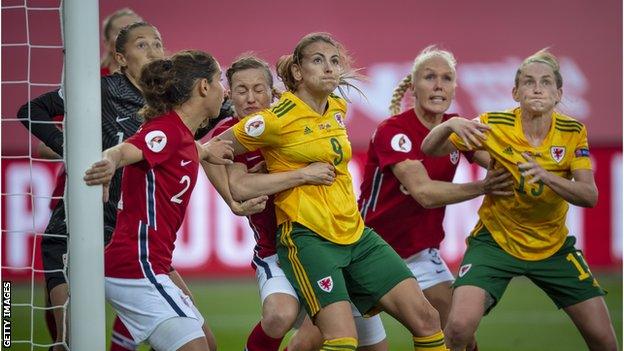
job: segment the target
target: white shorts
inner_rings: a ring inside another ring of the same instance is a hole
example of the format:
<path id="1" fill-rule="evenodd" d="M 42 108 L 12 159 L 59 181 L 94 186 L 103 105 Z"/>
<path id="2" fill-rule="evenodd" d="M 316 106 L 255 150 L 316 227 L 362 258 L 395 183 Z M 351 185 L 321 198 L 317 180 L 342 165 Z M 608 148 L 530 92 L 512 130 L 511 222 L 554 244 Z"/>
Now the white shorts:
<path id="1" fill-rule="evenodd" d="M 281 293 L 292 296 L 298 301 L 298 297 L 293 287 L 286 277 L 284 272 L 277 263 L 278 257 L 276 254 L 263 258 L 254 258 L 254 262 L 256 265 L 256 276 L 259 288 L 262 305 L 270 294 Z M 302 324 L 306 315 L 305 309 L 300 307 L 299 313 L 293 326 L 293 328 L 298 329 Z"/>
<path id="2" fill-rule="evenodd" d="M 445 262 L 439 255 L 439 250 L 435 248 L 430 248 L 421 251 L 404 260 L 409 268 L 416 278 L 421 289 L 424 290 L 443 282 L 454 281 L 454 277 Z"/>
<path id="3" fill-rule="evenodd" d="M 256 265 L 256 276 L 260 292 L 262 304 L 268 296 L 275 293 L 282 293 L 290 295 L 298 300 L 296 292 L 277 263 L 278 259 L 277 254 L 261 259 L 255 258 L 254 262 Z M 381 319 L 379 315 L 369 318 L 364 318 L 352 303 L 352 310 L 359 338 L 357 343 L 361 346 L 367 346 L 376 344 L 385 339 L 386 335 Z M 300 307 L 300 311 L 296 321 L 293 327 L 299 329 L 307 313 L 304 308 Z"/>
<path id="4" fill-rule="evenodd" d="M 369 318 L 364 318 L 354 305 L 351 304 L 352 311 L 358 337 L 358 346 L 367 346 L 374 345 L 382 341 L 387 337 L 381 319 L 380 314 L 378 314 Z"/>
<path id="5" fill-rule="evenodd" d="M 162 322 L 172 318 L 185 317 L 196 320 L 196 328 L 181 330 L 174 336 L 179 339 L 184 339 L 197 334 L 199 329 L 203 335 L 202 326 L 204 322 L 203 318 L 189 297 L 178 288 L 166 274 L 155 275 L 153 282 L 146 278 L 140 279 L 105 278 L 105 290 L 106 298 L 113 307 L 137 344 L 146 340 Z"/>

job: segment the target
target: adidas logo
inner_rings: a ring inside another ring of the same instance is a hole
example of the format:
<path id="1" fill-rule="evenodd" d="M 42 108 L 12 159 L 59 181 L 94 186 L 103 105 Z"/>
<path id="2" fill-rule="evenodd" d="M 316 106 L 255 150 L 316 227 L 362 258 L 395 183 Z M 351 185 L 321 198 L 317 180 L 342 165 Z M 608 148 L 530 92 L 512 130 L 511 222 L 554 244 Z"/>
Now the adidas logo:
<path id="1" fill-rule="evenodd" d="M 304 134 L 307 134 L 305 135 L 312 133 L 312 129 L 310 129 L 307 125 L 304 129 Z"/>
<path id="2" fill-rule="evenodd" d="M 511 146 L 509 146 L 503 150 L 503 153 L 510 155 L 513 155 L 513 150 Z"/>

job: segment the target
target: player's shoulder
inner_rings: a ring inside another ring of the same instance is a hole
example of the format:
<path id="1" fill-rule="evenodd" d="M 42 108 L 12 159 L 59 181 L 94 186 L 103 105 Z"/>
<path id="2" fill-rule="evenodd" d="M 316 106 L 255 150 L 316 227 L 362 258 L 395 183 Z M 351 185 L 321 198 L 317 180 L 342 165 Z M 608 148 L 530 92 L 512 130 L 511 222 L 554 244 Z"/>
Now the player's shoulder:
<path id="1" fill-rule="evenodd" d="M 339 108 L 346 111 L 347 107 L 347 101 L 342 97 L 336 94 L 332 93 L 330 93 L 328 99 L 329 102 L 336 105 Z"/>
<path id="2" fill-rule="evenodd" d="M 519 116 L 520 111 L 519 107 L 514 109 L 504 110 L 486 112 L 480 115 L 480 121 L 494 127 L 506 128 L 509 127 L 514 128 L 520 119 Z"/>
<path id="3" fill-rule="evenodd" d="M 222 133 L 231 127 L 235 125 L 238 121 L 236 118 L 232 117 L 228 117 L 218 122 L 218 123 L 208 134 L 209 138 L 211 138 L 218 135 Z"/>
<path id="4" fill-rule="evenodd" d="M 585 127 L 585 125 L 574 118 L 554 111 L 554 117 L 555 129 L 560 132 L 565 133 L 576 133 L 580 134 Z"/>

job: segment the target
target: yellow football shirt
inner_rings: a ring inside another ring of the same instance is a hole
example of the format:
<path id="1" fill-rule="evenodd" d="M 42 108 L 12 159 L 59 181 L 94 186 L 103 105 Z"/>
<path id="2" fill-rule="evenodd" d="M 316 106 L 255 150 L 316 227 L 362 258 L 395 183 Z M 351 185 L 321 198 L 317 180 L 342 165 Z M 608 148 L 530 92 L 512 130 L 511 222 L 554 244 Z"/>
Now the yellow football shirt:
<path id="1" fill-rule="evenodd" d="M 346 101 L 332 94 L 328 99 L 327 111 L 321 116 L 291 92 L 285 92 L 274 107 L 246 117 L 233 127 L 234 134 L 238 141 L 250 151 L 260 149 L 265 159 L 270 173 L 288 171 L 302 168 L 313 162 L 325 162 L 333 164 L 336 170 L 336 178 L 333 184 L 329 186 L 306 185 L 293 188 L 277 194 L 275 198 L 276 213 L 278 225 L 286 221 L 295 221 L 307 227 L 328 240 L 340 244 L 350 244 L 356 242 L 361 237 L 364 227 L 363 220 L 359 214 L 348 166 L 352 153 L 344 123 L 346 114 Z"/>
<path id="2" fill-rule="evenodd" d="M 591 169 L 586 127 L 570 117 L 553 112 L 550 130 L 540 146 L 535 147 L 530 145 L 524 135 L 521 122 L 520 107 L 506 112 L 491 112 L 482 114 L 479 118 L 481 122 L 491 127 L 483 147 L 497 162 L 497 167 L 504 167 L 512 174 L 514 183 L 514 196 L 496 196 L 486 195 L 479 210 L 479 222 L 470 235 L 475 235 L 483 225 L 491 232 L 494 239 L 504 250 L 515 257 L 527 260 L 539 260 L 551 256 L 562 246 L 568 233 L 565 223 L 568 204 L 565 200 L 541 182 L 529 184 L 520 173 L 517 164 L 526 161 L 521 154 L 525 152 L 530 153 L 536 162 L 546 170 L 567 179 L 572 179 L 572 170 L 583 169 Z M 452 134 L 449 139 L 459 150 L 467 150 L 466 144 L 456 134 Z"/>

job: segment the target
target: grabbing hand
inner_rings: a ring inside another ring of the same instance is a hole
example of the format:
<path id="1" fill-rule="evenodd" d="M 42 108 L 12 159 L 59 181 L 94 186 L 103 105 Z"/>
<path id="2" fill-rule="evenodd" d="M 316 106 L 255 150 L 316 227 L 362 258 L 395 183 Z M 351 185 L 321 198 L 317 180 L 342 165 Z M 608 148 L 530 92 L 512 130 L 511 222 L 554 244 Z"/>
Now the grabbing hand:
<path id="1" fill-rule="evenodd" d="M 544 182 L 550 173 L 547 171 L 535 161 L 529 153 L 525 152 L 521 154 L 527 162 L 522 163 L 518 163 L 518 167 L 522 176 L 526 179 L 528 184 L 536 183 L 540 181 Z"/>
<path id="2" fill-rule="evenodd" d="M 111 180 L 115 172 L 116 168 L 112 161 L 106 158 L 93 164 L 90 168 L 86 170 L 85 175 L 83 179 L 87 185 L 91 186 L 96 185 L 103 185 L 103 201 L 107 203 L 109 196 L 109 188 Z"/>
<path id="3" fill-rule="evenodd" d="M 248 173 L 268 173 L 268 170 L 266 166 L 266 161 L 262 161 L 251 167 L 253 168 L 248 169 Z"/>
<path id="4" fill-rule="evenodd" d="M 226 140 L 222 140 L 216 137 L 206 143 L 202 145 L 202 159 L 204 159 L 210 163 L 218 165 L 225 165 L 232 164 L 234 156 L 233 153 L 232 141 Z"/>
<path id="5" fill-rule="evenodd" d="M 484 194 L 488 194 L 500 196 L 510 196 L 514 194 L 513 187 L 512 174 L 504 168 L 495 168 L 496 161 L 493 158 L 490 162 L 486 175 L 482 182 L 483 182 L 483 190 Z"/>
<path id="6" fill-rule="evenodd" d="M 316 185 L 330 185 L 334 182 L 336 175 L 334 166 L 330 164 L 323 162 L 314 162 L 303 168 L 299 169 L 299 171 L 304 178 L 305 184 Z"/>
<path id="7" fill-rule="evenodd" d="M 472 150 L 480 148 L 482 145 L 482 141 L 487 140 L 484 132 L 490 130 L 489 126 L 477 120 L 470 120 L 460 117 L 453 117 L 448 122 L 449 128 L 462 139 L 465 145 Z"/>
<path id="8" fill-rule="evenodd" d="M 231 205 L 231 209 L 233 213 L 239 216 L 245 216 L 255 214 L 261 212 L 265 209 L 268 196 L 263 195 L 241 202 L 233 201 Z"/>

